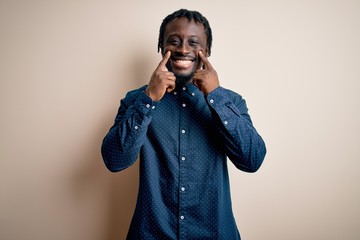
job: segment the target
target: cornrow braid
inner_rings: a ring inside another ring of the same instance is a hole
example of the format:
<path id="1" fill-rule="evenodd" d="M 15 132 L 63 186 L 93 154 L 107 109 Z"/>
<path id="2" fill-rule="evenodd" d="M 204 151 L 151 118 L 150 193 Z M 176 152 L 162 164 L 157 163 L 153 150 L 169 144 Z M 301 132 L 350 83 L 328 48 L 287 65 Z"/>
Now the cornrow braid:
<path id="1" fill-rule="evenodd" d="M 167 24 L 176 18 L 182 17 L 186 17 L 189 21 L 193 20 L 196 22 L 202 23 L 204 27 L 206 36 L 207 36 L 207 47 L 209 57 L 211 53 L 212 39 L 212 31 L 208 21 L 202 14 L 196 11 L 192 11 L 185 9 L 180 9 L 169 15 L 164 19 L 160 27 L 158 43 L 158 52 L 163 48 L 164 36 L 165 31 Z"/>

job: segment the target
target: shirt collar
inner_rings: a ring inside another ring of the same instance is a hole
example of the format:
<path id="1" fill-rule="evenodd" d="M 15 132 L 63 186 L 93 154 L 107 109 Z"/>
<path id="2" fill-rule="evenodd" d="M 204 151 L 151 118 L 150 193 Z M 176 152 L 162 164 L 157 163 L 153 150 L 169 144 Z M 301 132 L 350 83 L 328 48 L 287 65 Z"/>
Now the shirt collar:
<path id="1" fill-rule="evenodd" d="M 189 83 L 185 85 L 177 85 L 174 91 L 179 92 L 177 93 L 181 93 L 185 92 L 189 94 L 191 96 L 195 96 L 201 94 L 200 90 L 191 82 L 192 83 Z"/>

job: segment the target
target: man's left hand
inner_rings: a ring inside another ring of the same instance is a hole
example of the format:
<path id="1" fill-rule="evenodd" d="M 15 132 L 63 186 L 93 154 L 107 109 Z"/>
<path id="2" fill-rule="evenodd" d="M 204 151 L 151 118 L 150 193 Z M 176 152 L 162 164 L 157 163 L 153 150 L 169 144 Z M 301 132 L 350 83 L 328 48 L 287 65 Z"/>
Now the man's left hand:
<path id="1" fill-rule="evenodd" d="M 202 51 L 199 51 L 198 55 L 201 60 L 195 73 L 194 72 L 193 82 L 196 87 L 206 95 L 213 91 L 214 90 L 220 85 L 219 82 L 217 73 L 210 63 L 207 58 Z"/>

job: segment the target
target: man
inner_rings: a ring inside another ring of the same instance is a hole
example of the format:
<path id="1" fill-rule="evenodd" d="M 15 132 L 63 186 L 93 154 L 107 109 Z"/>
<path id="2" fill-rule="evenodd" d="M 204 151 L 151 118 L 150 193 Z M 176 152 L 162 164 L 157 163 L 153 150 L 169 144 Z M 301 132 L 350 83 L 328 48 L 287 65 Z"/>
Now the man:
<path id="1" fill-rule="evenodd" d="M 219 239 L 228 240 L 241 239 L 232 213 L 227 164 L 227 156 L 238 169 L 248 172 L 256 172 L 261 165 L 266 152 L 265 144 L 253 126 L 244 99 L 239 95 L 220 86 L 217 74 L 207 58 L 211 54 L 212 33 L 207 19 L 198 12 L 180 9 L 164 19 L 160 28 L 158 47 L 163 57 L 152 75 L 148 84 L 136 90 L 129 92 L 121 102 L 114 124 L 104 139 L 102 147 L 102 155 L 107 168 L 112 171 L 120 171 L 132 165 L 140 153 L 140 178 L 138 198 L 135 211 L 128 234 L 127 239 Z"/>

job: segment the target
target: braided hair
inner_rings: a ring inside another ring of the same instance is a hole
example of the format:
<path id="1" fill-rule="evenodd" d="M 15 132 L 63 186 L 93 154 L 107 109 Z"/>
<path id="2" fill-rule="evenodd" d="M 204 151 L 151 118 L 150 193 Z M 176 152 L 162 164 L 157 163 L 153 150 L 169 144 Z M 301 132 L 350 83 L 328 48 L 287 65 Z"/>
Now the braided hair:
<path id="1" fill-rule="evenodd" d="M 162 49 L 163 45 L 165 29 L 166 29 L 167 24 L 176 18 L 182 17 L 186 17 L 189 21 L 193 20 L 196 22 L 202 23 L 204 27 L 206 36 L 207 36 L 207 47 L 209 57 L 211 53 L 212 39 L 212 31 L 208 21 L 202 14 L 196 11 L 192 11 L 185 9 L 180 9 L 169 15 L 164 19 L 160 27 L 158 43 L 158 52 Z"/>

